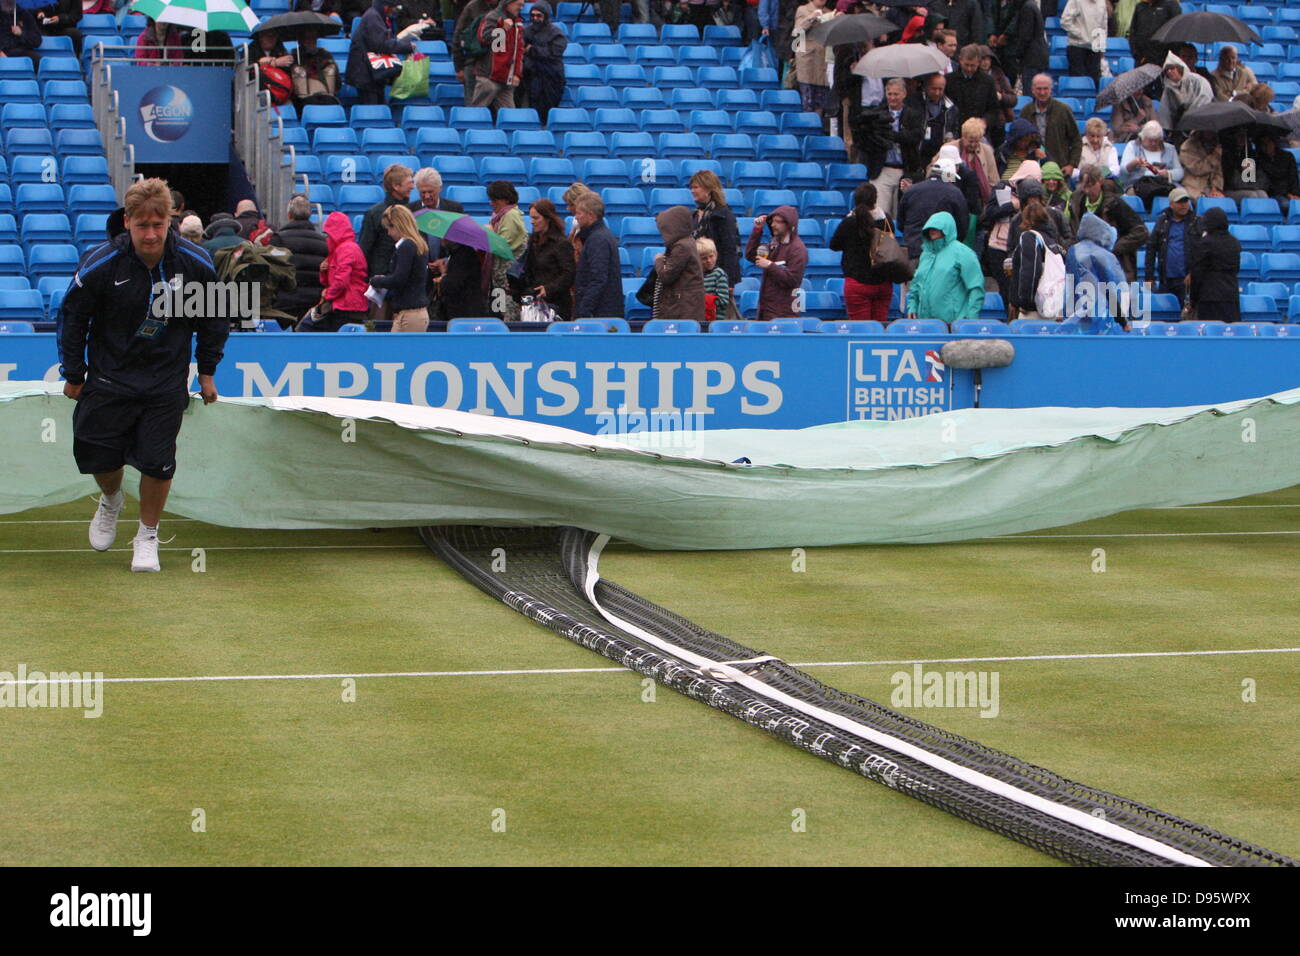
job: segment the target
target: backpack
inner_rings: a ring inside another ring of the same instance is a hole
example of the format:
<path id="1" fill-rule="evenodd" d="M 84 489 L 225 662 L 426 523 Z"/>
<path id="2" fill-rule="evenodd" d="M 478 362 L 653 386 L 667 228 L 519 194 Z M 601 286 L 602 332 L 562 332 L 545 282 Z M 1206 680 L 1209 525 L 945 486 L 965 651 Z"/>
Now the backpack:
<path id="1" fill-rule="evenodd" d="M 1048 246 L 1040 233 L 1031 229 L 1044 252 L 1043 268 L 1035 294 L 1035 304 L 1040 315 L 1045 319 L 1056 319 L 1062 316 L 1064 305 L 1065 266 L 1063 257 Z"/>
<path id="2" fill-rule="evenodd" d="M 258 318 L 272 318 L 294 321 L 295 317 L 270 307 L 279 292 L 296 290 L 297 276 L 289 249 L 244 241 L 218 250 L 212 256 L 219 281 L 226 282 L 257 283 L 260 308 Z"/>
<path id="3" fill-rule="evenodd" d="M 490 52 L 489 48 L 482 45 L 479 38 L 479 33 L 482 22 L 486 14 L 473 19 L 461 32 L 458 37 L 463 55 L 468 60 L 476 60 Z"/>

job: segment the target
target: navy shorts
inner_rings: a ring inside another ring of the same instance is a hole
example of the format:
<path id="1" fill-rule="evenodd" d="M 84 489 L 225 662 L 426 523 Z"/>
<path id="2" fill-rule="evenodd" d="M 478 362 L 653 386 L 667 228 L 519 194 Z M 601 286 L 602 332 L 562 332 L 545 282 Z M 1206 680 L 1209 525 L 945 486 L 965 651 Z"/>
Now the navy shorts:
<path id="1" fill-rule="evenodd" d="M 85 388 L 73 413 L 74 457 L 82 474 L 100 474 L 113 472 L 128 464 L 145 475 L 162 480 L 174 478 L 176 445 L 183 415 L 191 399 L 185 391 L 154 396 L 128 396 Z"/>

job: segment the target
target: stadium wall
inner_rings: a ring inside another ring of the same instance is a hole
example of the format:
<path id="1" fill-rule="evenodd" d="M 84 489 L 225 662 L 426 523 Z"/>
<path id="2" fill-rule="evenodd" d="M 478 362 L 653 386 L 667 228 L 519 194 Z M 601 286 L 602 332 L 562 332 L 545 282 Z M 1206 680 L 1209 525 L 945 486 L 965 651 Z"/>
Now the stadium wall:
<path id="1" fill-rule="evenodd" d="M 427 405 L 541 421 L 597 434 L 699 428 L 793 428 L 861 418 L 889 420 L 972 406 L 974 373 L 947 369 L 938 361 L 940 347 L 955 336 L 727 335 L 405 335 L 302 335 L 250 333 L 231 336 L 217 376 L 218 391 L 228 397 L 299 394 L 347 397 Z M 1207 404 L 1257 397 L 1300 386 L 1300 339 L 1264 338 L 1009 336 L 1018 353 L 1012 366 L 983 372 L 983 407 L 1088 406 L 1149 407 Z M 6 334 L 0 342 L 0 380 L 59 379 L 53 334 Z"/>

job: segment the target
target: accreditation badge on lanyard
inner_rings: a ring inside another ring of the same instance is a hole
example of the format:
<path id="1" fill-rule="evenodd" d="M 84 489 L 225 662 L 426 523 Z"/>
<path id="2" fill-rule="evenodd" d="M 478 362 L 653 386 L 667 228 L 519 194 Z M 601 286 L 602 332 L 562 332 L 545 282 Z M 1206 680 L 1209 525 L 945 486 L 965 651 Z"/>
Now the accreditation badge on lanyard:
<path id="1" fill-rule="evenodd" d="M 170 288 L 164 284 L 161 278 L 161 262 L 159 268 L 160 279 L 157 284 L 152 281 L 152 271 L 150 275 L 150 291 L 146 314 L 134 337 L 152 340 L 157 340 L 168 325 L 167 297 L 173 288 L 179 289 L 180 281 L 180 276 L 176 276 Z M 154 308 L 155 297 L 161 284 L 163 288 L 162 315 L 158 315 Z"/>

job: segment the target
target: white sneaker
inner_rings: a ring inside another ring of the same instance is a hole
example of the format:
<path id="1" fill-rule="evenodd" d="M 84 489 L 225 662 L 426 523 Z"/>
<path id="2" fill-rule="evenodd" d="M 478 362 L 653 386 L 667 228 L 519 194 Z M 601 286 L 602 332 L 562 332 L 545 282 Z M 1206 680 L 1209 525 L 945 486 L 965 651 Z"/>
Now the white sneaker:
<path id="1" fill-rule="evenodd" d="M 133 557 L 131 571 L 136 572 L 160 572 L 160 567 L 158 552 L 159 541 L 156 536 L 145 536 L 137 535 L 133 540 Z"/>
<path id="2" fill-rule="evenodd" d="M 108 496 L 101 494 L 98 508 L 90 524 L 89 531 L 89 540 L 93 549 L 101 552 L 109 549 L 115 540 L 119 515 L 124 503 L 124 495 L 120 489 L 115 502 Z"/>

